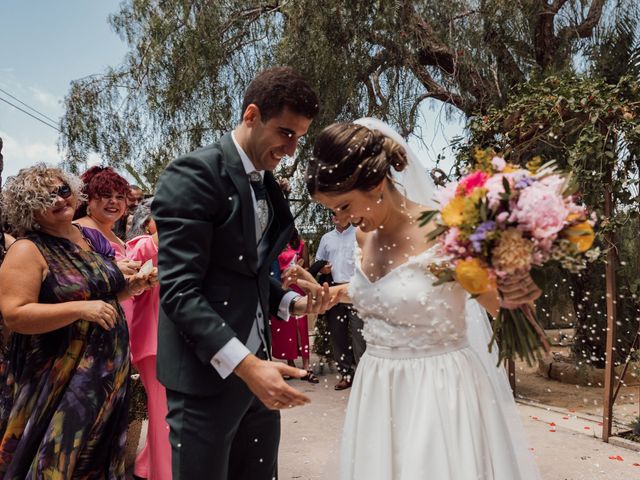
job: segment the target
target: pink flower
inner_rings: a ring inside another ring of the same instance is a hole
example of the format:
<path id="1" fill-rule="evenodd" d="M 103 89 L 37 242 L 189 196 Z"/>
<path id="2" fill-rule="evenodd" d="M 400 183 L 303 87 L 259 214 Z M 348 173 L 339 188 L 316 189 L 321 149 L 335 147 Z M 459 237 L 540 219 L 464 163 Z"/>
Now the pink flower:
<path id="1" fill-rule="evenodd" d="M 485 182 L 484 187 L 487 191 L 487 198 L 489 203 L 489 207 L 493 209 L 497 208 L 500 202 L 501 196 L 504 192 L 503 178 L 509 178 L 502 174 L 496 174 L 492 176 Z"/>
<path id="2" fill-rule="evenodd" d="M 459 185 L 459 189 L 464 191 L 466 195 L 470 194 L 474 189 L 484 186 L 485 183 L 489 177 L 489 175 L 482 171 L 475 171 L 464 177 L 460 180 Z"/>
<path id="3" fill-rule="evenodd" d="M 503 171 L 506 166 L 506 162 L 502 157 L 494 156 L 491 161 L 492 165 L 495 170 L 500 172 Z"/>
<path id="4" fill-rule="evenodd" d="M 504 212 L 502 212 L 496 216 L 496 222 L 499 224 L 505 224 L 507 221 L 510 213 L 506 211 Z"/>
<path id="5" fill-rule="evenodd" d="M 509 184 L 512 189 L 517 182 L 531 175 L 528 171 L 523 169 L 519 169 L 513 172 L 502 174 L 494 174 L 486 180 L 484 187 L 487 191 L 487 198 L 491 209 L 497 208 L 501 200 L 501 196 L 505 193 L 503 182 L 503 178 L 507 179 Z"/>
<path id="6" fill-rule="evenodd" d="M 559 231 L 563 229 L 569 211 L 561 192 L 563 182 L 549 176 L 544 178 L 521 190 L 520 195 L 508 220 L 517 222 L 520 230 L 527 232 L 538 241 L 539 246 L 544 252 L 549 250 Z"/>
<path id="7" fill-rule="evenodd" d="M 441 246 L 444 253 L 453 255 L 457 257 L 463 256 L 468 254 L 467 244 L 461 243 L 459 237 L 460 232 L 459 228 L 455 227 L 451 227 L 445 234 L 440 237 Z"/>

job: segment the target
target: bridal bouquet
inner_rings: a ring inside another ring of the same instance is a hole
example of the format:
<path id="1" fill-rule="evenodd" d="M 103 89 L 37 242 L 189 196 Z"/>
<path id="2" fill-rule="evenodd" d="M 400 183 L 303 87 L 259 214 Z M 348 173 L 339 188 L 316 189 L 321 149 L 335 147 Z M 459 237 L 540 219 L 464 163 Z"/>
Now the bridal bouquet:
<path id="1" fill-rule="evenodd" d="M 432 266 L 431 270 L 438 278 L 437 284 L 456 280 L 470 293 L 476 296 L 496 288 L 496 279 L 510 274 L 528 272 L 534 267 L 542 267 L 553 262 L 572 272 L 579 271 L 599 255 L 597 248 L 593 248 L 595 215 L 590 216 L 584 206 L 577 204 L 574 198 L 576 189 L 570 175 L 557 170 L 552 162 L 543 165 L 539 157 L 535 157 L 523 168 L 510 164 L 491 150 L 475 150 L 476 167 L 457 182 L 453 182 L 437 192 L 436 200 L 442 208 L 424 212 L 421 218 L 422 226 L 434 220 L 437 226 L 428 236 L 430 240 L 437 239 L 442 249 L 451 259 L 448 264 Z M 531 365 L 542 349 L 549 351 L 549 345 L 543 330 L 536 320 L 533 305 L 523 305 L 515 309 L 501 308 L 493 323 L 493 337 L 489 346 L 490 352 L 495 341 L 499 350 L 499 363 L 516 355 Z"/>

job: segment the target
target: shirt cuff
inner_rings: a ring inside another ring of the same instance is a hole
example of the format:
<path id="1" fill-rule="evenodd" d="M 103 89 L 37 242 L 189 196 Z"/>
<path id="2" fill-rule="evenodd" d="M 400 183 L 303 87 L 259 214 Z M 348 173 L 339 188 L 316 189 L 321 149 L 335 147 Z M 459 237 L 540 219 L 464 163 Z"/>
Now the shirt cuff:
<path id="1" fill-rule="evenodd" d="M 288 291 L 282 298 L 278 309 L 277 316 L 281 319 L 287 321 L 290 316 L 290 305 L 293 300 L 301 296 L 301 295 L 293 291 Z"/>
<path id="2" fill-rule="evenodd" d="M 238 338 L 234 337 L 223 346 L 210 361 L 211 364 L 223 379 L 227 378 L 244 358 L 251 353 L 250 351 Z"/>

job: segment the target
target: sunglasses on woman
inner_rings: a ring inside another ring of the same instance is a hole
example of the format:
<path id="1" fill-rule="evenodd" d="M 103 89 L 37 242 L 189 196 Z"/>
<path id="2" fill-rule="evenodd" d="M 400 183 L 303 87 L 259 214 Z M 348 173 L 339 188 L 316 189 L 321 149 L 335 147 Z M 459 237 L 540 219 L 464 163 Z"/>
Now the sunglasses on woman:
<path id="1" fill-rule="evenodd" d="M 51 192 L 51 198 L 54 200 L 58 197 L 65 199 L 69 198 L 72 194 L 72 191 L 69 185 L 65 184 L 62 184 Z"/>

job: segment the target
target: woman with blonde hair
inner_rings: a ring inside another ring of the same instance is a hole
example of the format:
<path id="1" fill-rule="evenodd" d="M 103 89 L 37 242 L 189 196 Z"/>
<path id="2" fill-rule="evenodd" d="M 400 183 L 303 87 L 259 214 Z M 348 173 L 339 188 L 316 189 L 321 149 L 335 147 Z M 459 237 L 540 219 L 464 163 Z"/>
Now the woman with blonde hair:
<path id="1" fill-rule="evenodd" d="M 125 479 L 124 452 L 127 424 L 127 391 L 130 365 L 127 327 L 120 301 L 157 284 L 157 272 L 126 280 L 115 262 L 114 250 L 101 233 L 94 229 L 73 224 L 72 220 L 78 204 L 83 198 L 80 179 L 59 169 L 40 164 L 23 170 L 9 178 L 3 190 L 3 213 L 19 239 L 9 248 L 0 270 L 0 310 L 6 326 L 12 333 L 7 357 L 3 359 L 0 371 L 0 477 L 6 479 L 41 478 L 96 478 Z"/>

